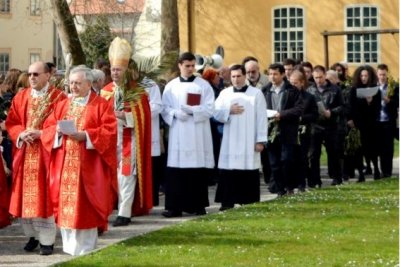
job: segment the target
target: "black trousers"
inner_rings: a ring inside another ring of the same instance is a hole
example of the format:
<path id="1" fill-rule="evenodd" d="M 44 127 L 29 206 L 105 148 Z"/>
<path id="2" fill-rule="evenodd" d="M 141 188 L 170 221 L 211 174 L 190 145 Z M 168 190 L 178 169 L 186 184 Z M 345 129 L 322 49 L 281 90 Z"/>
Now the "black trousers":
<path id="1" fill-rule="evenodd" d="M 389 177 L 392 175 L 394 147 L 394 133 L 393 135 L 394 130 L 392 125 L 388 122 L 377 122 L 376 131 L 377 129 L 377 135 L 376 133 L 377 138 L 376 142 L 378 143 L 377 150 L 377 156 L 379 157 L 380 165 L 383 177 Z"/>
<path id="2" fill-rule="evenodd" d="M 215 202 L 220 202 L 223 207 L 233 207 L 235 203 L 242 204 L 247 204 L 261 201 L 260 200 L 260 182 L 259 171 L 258 169 L 252 170 L 232 170 L 220 169 L 220 180 L 218 184 L 216 193 Z"/>
<path id="3" fill-rule="evenodd" d="M 306 184 L 306 180 L 308 180 L 308 185 L 312 187 L 316 185 L 312 184 L 310 178 L 310 165 L 309 154 L 311 141 L 311 137 L 310 134 L 302 134 L 304 135 L 300 135 L 300 145 L 295 146 L 295 171 L 296 179 L 298 187 L 300 187 L 305 188 Z"/>
<path id="4" fill-rule="evenodd" d="M 268 151 L 268 155 L 271 168 L 272 175 L 272 179 L 276 187 L 277 193 L 284 193 L 288 190 L 292 190 L 297 186 L 295 174 L 295 157 L 294 152 L 296 144 L 283 144 L 279 141 L 276 140 L 274 143 L 268 145 L 267 149 Z"/>
<path id="5" fill-rule="evenodd" d="M 182 211 L 190 213 L 196 212 L 209 206 L 208 191 L 208 181 L 209 169 L 203 168 L 177 168 L 167 167 L 165 182 L 165 209 L 167 210 Z"/>
<path id="6" fill-rule="evenodd" d="M 326 149 L 328 160 L 328 165 L 332 169 L 330 174 L 334 179 L 341 180 L 342 178 L 341 168 L 339 158 L 339 149 L 337 134 L 337 130 L 333 129 L 326 129 L 322 131 L 317 132 L 312 135 L 311 142 L 311 155 L 310 159 L 311 167 L 311 180 L 313 184 L 317 185 L 321 185 L 320 164 L 320 158 L 321 154 L 322 144 L 324 144 Z"/>

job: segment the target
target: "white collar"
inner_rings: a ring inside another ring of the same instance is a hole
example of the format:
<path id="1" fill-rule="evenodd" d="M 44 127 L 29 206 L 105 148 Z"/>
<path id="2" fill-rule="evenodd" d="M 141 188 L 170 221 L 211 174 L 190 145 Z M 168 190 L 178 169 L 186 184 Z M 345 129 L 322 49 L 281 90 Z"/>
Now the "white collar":
<path id="1" fill-rule="evenodd" d="M 91 91 L 89 91 L 87 95 L 83 97 L 74 97 L 71 95 L 70 97 L 72 105 L 73 104 L 79 106 L 86 106 L 88 102 L 90 94 L 91 94 Z"/>
<path id="2" fill-rule="evenodd" d="M 44 96 L 47 92 L 49 87 L 49 83 L 47 82 L 45 86 L 39 91 L 32 88 L 31 91 L 31 96 L 34 98 L 40 97 Z"/>

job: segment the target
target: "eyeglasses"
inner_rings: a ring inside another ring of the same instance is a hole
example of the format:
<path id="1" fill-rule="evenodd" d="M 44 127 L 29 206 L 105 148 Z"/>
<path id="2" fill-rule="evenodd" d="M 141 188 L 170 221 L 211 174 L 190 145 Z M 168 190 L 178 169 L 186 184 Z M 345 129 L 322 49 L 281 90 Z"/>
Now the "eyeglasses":
<path id="1" fill-rule="evenodd" d="M 44 72 L 40 73 L 34 72 L 30 73 L 28 73 L 28 77 L 35 76 L 33 77 L 37 77 L 41 74 L 46 73 Z"/>

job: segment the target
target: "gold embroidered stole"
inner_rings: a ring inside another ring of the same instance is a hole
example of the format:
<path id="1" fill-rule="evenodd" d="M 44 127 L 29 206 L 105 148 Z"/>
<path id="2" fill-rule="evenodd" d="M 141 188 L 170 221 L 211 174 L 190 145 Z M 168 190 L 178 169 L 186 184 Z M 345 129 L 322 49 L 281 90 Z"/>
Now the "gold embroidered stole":
<path id="1" fill-rule="evenodd" d="M 80 181 L 80 142 L 74 140 L 66 136 L 63 137 L 66 138 L 66 148 L 65 146 L 66 153 L 61 177 L 61 181 L 59 201 L 59 216 L 58 223 L 60 227 L 69 228 L 74 228 L 74 224 L 76 220 L 76 212 L 78 209 L 81 190 Z M 82 130 L 84 122 L 86 106 L 76 106 L 71 103 L 68 111 L 65 117 L 66 120 L 74 120 L 78 132 Z"/>
<path id="2" fill-rule="evenodd" d="M 32 217 L 37 217 L 39 212 L 38 205 L 41 203 L 40 198 L 43 192 L 40 192 L 39 175 L 39 164 L 40 148 L 39 141 L 36 141 L 31 144 L 26 146 L 24 162 L 23 173 L 23 182 L 22 189 L 23 187 L 22 210 L 22 216 L 27 218 Z M 33 116 L 39 108 L 42 103 L 43 97 L 31 98 L 33 97 L 29 96 L 28 102 L 27 129 L 32 129 L 32 123 L 35 118 Z M 44 187 L 42 190 L 46 190 Z M 40 129 L 42 126 L 40 124 Z"/>

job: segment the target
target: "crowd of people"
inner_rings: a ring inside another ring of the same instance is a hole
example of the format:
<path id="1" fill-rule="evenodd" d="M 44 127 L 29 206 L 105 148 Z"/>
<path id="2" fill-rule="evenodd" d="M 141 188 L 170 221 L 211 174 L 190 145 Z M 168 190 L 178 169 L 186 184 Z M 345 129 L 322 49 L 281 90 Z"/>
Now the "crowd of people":
<path id="1" fill-rule="evenodd" d="M 376 69 L 368 65 L 359 66 L 350 78 L 346 63 L 336 63 L 327 71 L 323 66 L 289 59 L 269 65 L 265 74 L 261 72 L 257 57 L 245 57 L 241 63 L 218 69 L 209 67 L 195 74 L 196 57 L 190 52 L 182 53 L 178 60 L 179 75 L 171 79 L 162 90 L 158 84 L 132 67 L 132 50 L 128 41 L 116 37 L 109 47 L 109 63 L 103 62 L 92 69 L 82 65 L 74 67 L 66 78 L 68 91 L 60 80 L 53 64 L 41 62 L 32 63 L 26 73 L 11 68 L 0 87 L 0 126 L 2 130 L 2 164 L 0 168 L 0 228 L 11 224 L 11 217 L 18 218 L 28 241 L 23 250 L 30 252 L 40 247 L 40 255 L 52 255 L 58 226 L 61 234 L 64 252 L 73 255 L 84 254 L 96 248 L 98 236 L 108 229 L 108 217 L 117 208 L 117 217 L 111 226 L 120 227 L 130 224 L 133 216 L 147 215 L 153 207 L 159 205 L 159 192 L 165 193 L 165 210 L 162 214 L 166 218 L 179 217 L 184 213 L 204 215 L 209 204 L 208 185 L 217 184 L 215 201 L 221 204 L 220 211 L 231 209 L 237 204 L 246 204 L 260 201 L 260 172 L 271 192 L 283 196 L 321 186 L 320 158 L 322 145 L 326 148 L 329 175 L 332 179 L 332 185 L 338 185 L 358 174 L 358 182 L 365 182 L 365 175 L 373 175 L 374 179 L 391 177 L 394 148 L 394 138 L 398 138 L 398 84 L 393 81 L 386 64 L 379 64 Z"/>

